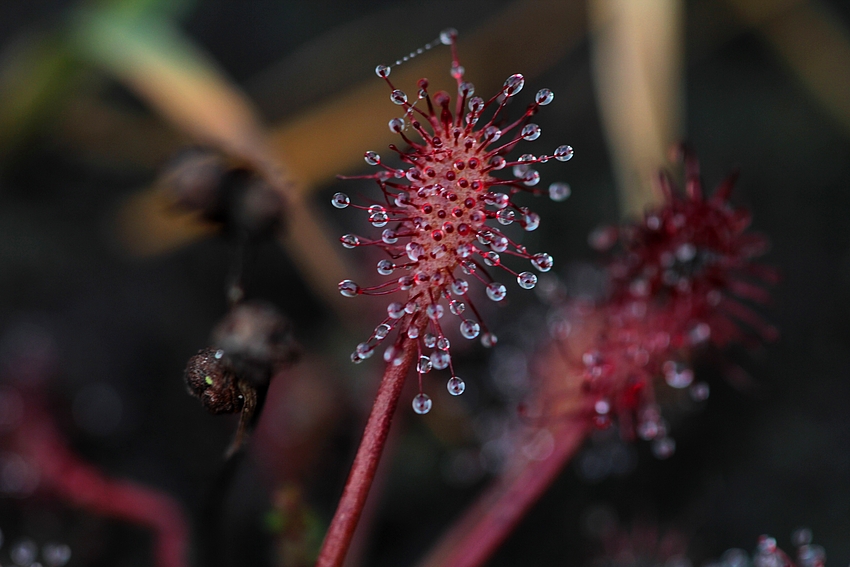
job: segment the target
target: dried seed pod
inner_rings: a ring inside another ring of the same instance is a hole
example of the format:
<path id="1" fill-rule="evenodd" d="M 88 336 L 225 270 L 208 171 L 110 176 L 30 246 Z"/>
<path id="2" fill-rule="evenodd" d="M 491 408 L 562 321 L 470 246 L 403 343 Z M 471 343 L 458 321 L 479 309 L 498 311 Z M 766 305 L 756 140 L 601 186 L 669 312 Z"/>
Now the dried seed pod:
<path id="1" fill-rule="evenodd" d="M 184 375 L 187 386 L 188 392 L 199 399 L 204 407 L 212 414 L 233 413 L 242 411 L 244 404 L 244 398 L 241 394 L 237 384 L 238 380 L 229 363 L 225 358 L 222 350 L 208 347 L 199 351 L 196 355 L 189 359 Z"/>
<path id="2" fill-rule="evenodd" d="M 205 218 L 217 216 L 221 207 L 221 185 L 229 166 L 221 154 L 210 149 L 195 147 L 180 152 L 165 167 L 159 181 L 160 185 L 174 202 L 183 209 L 201 212 Z"/>
<path id="3" fill-rule="evenodd" d="M 226 456 L 231 456 L 241 447 L 244 437 L 254 425 L 262 408 L 271 378 L 280 367 L 293 361 L 297 353 L 297 348 L 293 340 L 289 321 L 270 304 L 259 302 L 237 304 L 213 330 L 213 346 L 204 349 L 190 359 L 185 371 L 185 378 L 189 393 L 200 399 L 205 408 L 213 414 L 230 413 L 240 413 L 239 425 Z"/>
<path id="4" fill-rule="evenodd" d="M 205 220 L 222 225 L 223 232 L 242 241 L 259 239 L 271 236 L 279 226 L 285 204 L 282 194 L 276 190 L 257 172 L 250 168 L 229 163 L 225 156 L 215 150 L 204 148 L 191 148 L 180 153 L 167 165 L 159 181 L 160 185 L 177 206 L 185 210 L 198 212 Z"/>
<path id="5" fill-rule="evenodd" d="M 263 302 L 247 302 L 236 305 L 213 330 L 212 335 L 213 346 L 217 349 L 221 349 L 239 377 L 248 381 L 257 387 L 266 385 L 277 368 L 293 361 L 297 353 L 297 347 L 292 336 L 291 324 L 273 305 Z"/>

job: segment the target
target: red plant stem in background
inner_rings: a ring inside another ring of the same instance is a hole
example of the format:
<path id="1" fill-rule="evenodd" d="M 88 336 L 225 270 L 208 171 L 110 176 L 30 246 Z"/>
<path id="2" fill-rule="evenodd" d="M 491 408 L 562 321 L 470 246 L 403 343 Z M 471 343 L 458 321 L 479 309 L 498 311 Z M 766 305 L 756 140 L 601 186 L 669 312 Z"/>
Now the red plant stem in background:
<path id="1" fill-rule="evenodd" d="M 38 466 L 40 474 L 39 489 L 56 495 L 72 505 L 96 514 L 113 517 L 131 523 L 148 527 L 155 532 L 155 566 L 160 567 L 185 567 L 187 563 L 188 533 L 186 520 L 180 506 L 169 496 L 161 491 L 128 481 L 109 479 L 94 467 L 80 460 L 66 445 L 51 418 L 34 403 L 29 403 L 26 409 L 28 415 L 18 434 L 19 450 Z"/>
<path id="2" fill-rule="evenodd" d="M 391 424 L 403 387 L 405 379 L 417 351 L 415 342 L 406 338 L 402 346 L 404 354 L 400 365 L 389 363 L 381 382 L 347 481 L 336 511 L 323 543 L 317 562 L 317 567 L 341 567 L 350 546 L 359 519 L 363 510 L 387 439 Z"/>
<path id="3" fill-rule="evenodd" d="M 520 467 L 507 471 L 488 488 L 484 492 L 462 517 L 449 528 L 443 538 L 426 558 L 420 563 L 418 567 L 478 567 L 484 564 L 520 522 L 527 512 L 549 487 L 579 448 L 588 434 L 589 426 L 588 422 L 576 420 L 562 425 L 557 431 L 552 431 L 556 443 L 551 454 L 543 460 L 528 460 Z"/>

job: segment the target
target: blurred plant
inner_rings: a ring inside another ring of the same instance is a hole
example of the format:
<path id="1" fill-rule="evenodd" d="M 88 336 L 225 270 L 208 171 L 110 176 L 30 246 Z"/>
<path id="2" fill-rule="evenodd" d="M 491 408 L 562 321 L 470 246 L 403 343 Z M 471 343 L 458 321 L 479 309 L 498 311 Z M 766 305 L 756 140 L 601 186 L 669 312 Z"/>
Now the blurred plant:
<path id="1" fill-rule="evenodd" d="M 130 481 L 112 479 L 84 461 L 72 451 L 46 408 L 39 391 L 5 386 L 0 393 L 0 402 L 6 409 L 7 419 L 10 411 L 18 417 L 4 428 L 3 445 L 9 453 L 4 456 L 4 491 L 18 497 L 40 494 L 96 515 L 109 517 L 148 528 L 155 533 L 154 558 L 156 567 L 182 567 L 187 565 L 189 531 L 183 511 L 177 501 L 164 492 Z M 59 567 L 69 560 L 70 550 L 67 546 L 50 545 L 42 550 L 44 564 Z M 18 565 L 29 565 L 35 561 L 37 550 L 31 540 L 24 540 L 25 545 L 17 545 L 11 549 L 13 562 Z"/>
<path id="2" fill-rule="evenodd" d="M 608 508 L 602 506 L 591 509 L 585 518 L 586 532 L 601 545 L 601 550 L 593 558 L 591 565 L 598 567 L 639 567 L 644 566 L 689 567 L 693 564 L 687 555 L 688 547 L 685 535 L 674 529 L 662 530 L 651 522 L 636 522 L 628 529 L 618 524 L 616 518 Z M 824 567 L 826 556 L 823 547 L 813 544 L 812 531 L 807 528 L 799 528 L 792 533 L 791 542 L 796 548 L 796 561 L 779 548 L 776 539 L 767 535 L 760 536 L 752 556 L 742 549 L 734 548 L 723 553 L 719 560 L 705 562 L 703 567 Z"/>
<path id="3" fill-rule="evenodd" d="M 550 317 L 553 339 L 537 354 L 535 368 L 539 382 L 522 411 L 529 422 L 516 436 L 503 472 L 453 527 L 423 562 L 424 566 L 476 567 L 483 564 L 573 456 L 590 430 L 609 427 L 617 420 L 623 438 L 653 439 L 653 452 L 660 458 L 670 457 L 675 447 L 655 398 L 655 381 L 661 377 L 675 389 L 690 388 L 691 397 L 701 401 L 708 396 L 708 385 L 694 382 L 690 361 L 706 343 L 720 346 L 746 337 L 738 322 L 753 326 L 766 340 L 775 337 L 775 330 L 729 296 L 738 295 L 762 302 L 768 299 L 763 288 L 745 281 L 748 276 L 774 281 L 774 271 L 751 262 L 767 247 L 763 237 L 746 233 L 750 216 L 728 202 L 734 176 L 723 183 L 711 198 L 703 196 L 696 159 L 686 151 L 678 152 L 686 163 L 685 194 L 678 193 L 666 173 L 658 178 L 666 201 L 647 212 L 643 221 L 604 231 L 605 238 L 591 237 L 591 241 L 609 248 L 619 241 L 622 249 L 609 260 L 607 268 L 608 294 L 598 302 L 576 297 L 555 307 Z"/>
<path id="4" fill-rule="evenodd" d="M 39 547 L 34 539 L 25 536 L 11 542 L 8 548 L 8 557 L 15 565 L 23 567 L 36 567 L 41 564 L 50 567 L 62 567 L 71 560 L 72 550 L 68 545 L 55 542 L 49 542 Z M 0 530 L 0 549 L 4 545 L 3 532 Z M 42 561 L 38 563 L 39 551 Z"/>
<path id="5" fill-rule="evenodd" d="M 417 100 L 413 103 L 389 78 L 391 66 L 377 65 L 376 73 L 391 89 L 390 100 L 404 109 L 404 117 L 390 119 L 389 126 L 411 149 L 406 151 L 390 146 L 410 168 L 395 168 L 385 165 L 376 151 L 365 152 L 366 163 L 383 168 L 377 173 L 353 178 L 376 180 L 383 194 L 383 204 L 355 207 L 368 211 L 371 226 L 384 228 L 380 241 L 349 234 L 340 239 L 346 248 L 370 245 L 383 249 L 389 257 L 377 263 L 378 273 L 387 276 L 400 268 L 412 273 L 372 287 L 362 287 L 349 279 L 339 282 L 340 294 L 348 297 L 406 292 L 407 300 L 389 304 L 386 317 L 367 341 L 359 344 L 350 359 L 356 363 L 370 357 L 378 345 L 394 330 L 398 330 L 397 340 L 383 354 L 388 365 L 346 486 L 319 557 L 318 566 L 342 565 L 378 464 L 409 365 L 416 357 L 420 391 L 412 401 L 415 413 L 428 414 L 433 402 L 423 390 L 422 375 L 433 369 L 450 369 L 452 375 L 446 386 L 451 395 L 461 395 L 466 383 L 454 373 L 449 342 L 439 322 L 445 312 L 441 300 L 446 299 L 450 311 L 461 319 L 460 332 L 467 340 L 481 336 L 481 343 L 488 348 L 498 341 L 482 322 L 480 313 L 468 296 L 469 282 L 454 275 L 458 269 L 484 283 L 488 298 L 498 303 L 507 295 L 505 286 L 492 280 L 484 266 L 500 267 L 515 276 L 521 288 L 532 289 L 538 280 L 532 272 L 517 273 L 502 264 L 500 253 L 530 260 L 534 267 L 544 272 L 552 268 L 552 257 L 544 253 L 533 254 L 486 222 L 493 219 L 506 226 L 515 222 L 528 232 L 538 228 L 539 216 L 511 200 L 520 190 L 538 194 L 539 173 L 528 166 L 552 160 L 567 161 L 574 155 L 571 146 L 559 146 L 552 155 L 525 154 L 511 163 L 503 158 L 523 140 L 531 141 L 540 137 L 540 127 L 527 120 L 555 97 L 549 89 L 541 89 L 522 117 L 506 126 L 496 126 L 505 105 L 522 90 L 526 79 L 520 74 L 509 76 L 498 93 L 486 101 L 474 96 L 475 86 L 463 80 L 465 71 L 457 56 L 455 29 L 447 29 L 437 39 L 396 62 L 396 67 L 439 44 L 452 46 L 451 74 L 457 82 L 458 93 L 453 112 L 450 95 L 442 90 L 430 96 L 427 79 L 419 79 Z M 554 182 L 547 191 L 552 200 L 561 201 L 569 196 L 569 186 Z M 331 202 L 337 209 L 351 206 L 349 196 L 337 192 Z M 498 179 L 489 173 L 512 166 L 515 180 Z M 476 128 L 485 110 L 496 106 L 483 127 Z M 413 141 L 405 132 L 408 123 L 423 141 Z M 516 130 L 509 141 L 493 147 L 503 134 Z M 468 305 L 478 321 L 463 315 Z M 508 193 L 491 191 L 496 187 L 508 187 Z M 423 100 L 427 111 L 415 106 Z M 435 349 L 427 356 L 423 349 Z"/>
<path id="6" fill-rule="evenodd" d="M 273 509 L 266 517 L 266 526 L 276 537 L 280 564 L 290 567 L 308 567 L 314 564 L 318 553 L 322 538 L 324 527 L 314 511 L 310 508 L 301 489 L 293 485 L 287 485 L 277 489 L 273 497 Z"/>
<path id="7" fill-rule="evenodd" d="M 776 539 L 767 535 L 763 535 L 759 537 L 755 552 L 751 556 L 745 551 L 737 548 L 726 551 L 721 557 L 719 561 L 708 563 L 706 567 L 824 567 L 826 558 L 825 550 L 820 546 L 812 543 L 812 531 L 807 528 L 799 528 L 793 533 L 791 539 L 793 544 L 797 549 L 796 562 L 778 547 Z"/>
<path id="8" fill-rule="evenodd" d="M 599 543 L 600 549 L 594 556 L 590 564 L 595 567 L 691 567 L 691 563 L 687 556 L 687 537 L 676 529 L 662 529 L 653 522 L 645 520 L 633 521 L 630 527 L 619 523 L 611 510 L 603 506 L 591 508 L 585 518 L 585 530 L 592 539 Z"/>

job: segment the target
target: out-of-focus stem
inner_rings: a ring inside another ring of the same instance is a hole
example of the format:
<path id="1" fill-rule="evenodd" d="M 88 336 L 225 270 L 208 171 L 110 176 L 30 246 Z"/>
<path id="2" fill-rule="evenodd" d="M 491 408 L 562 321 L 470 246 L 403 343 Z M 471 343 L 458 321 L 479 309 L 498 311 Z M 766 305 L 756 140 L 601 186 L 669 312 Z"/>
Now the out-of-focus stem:
<path id="1" fill-rule="evenodd" d="M 653 173 L 665 163 L 668 148 L 679 140 L 682 133 L 682 110 L 683 22 L 684 8 L 681 0 L 592 0 L 588 3 L 592 34 L 591 51 L 597 97 L 608 143 L 613 159 L 622 217 L 641 216 L 646 208 L 660 203 L 663 195 L 652 185 Z"/>
<path id="2" fill-rule="evenodd" d="M 445 536 L 418 567 L 477 567 L 483 565 L 520 522 L 526 513 L 548 488 L 581 445 L 588 431 L 587 421 L 577 419 L 561 425 L 557 431 L 552 431 L 555 443 L 552 453 L 543 460 L 526 460 L 519 466 L 507 471 L 489 487 L 457 522 L 448 529 Z"/>
<path id="3" fill-rule="evenodd" d="M 36 400 L 26 398 L 27 419 L 20 427 L 15 442 L 19 451 L 38 466 L 41 476 L 39 484 L 40 490 L 53 494 L 70 504 L 93 513 L 144 526 L 152 530 L 155 536 L 154 563 L 155 567 L 186 567 L 189 533 L 186 519 L 178 502 L 166 493 L 134 482 L 109 478 L 91 465 L 82 461 L 69 449 L 53 421 Z"/>
<path id="4" fill-rule="evenodd" d="M 389 432 L 393 415 L 403 388 L 405 378 L 416 353 L 416 342 L 405 338 L 402 346 L 403 354 L 401 365 L 389 364 L 383 377 L 347 481 L 336 511 L 323 543 L 317 562 L 317 567 L 341 567 L 350 546 L 357 524 L 365 505 Z"/>

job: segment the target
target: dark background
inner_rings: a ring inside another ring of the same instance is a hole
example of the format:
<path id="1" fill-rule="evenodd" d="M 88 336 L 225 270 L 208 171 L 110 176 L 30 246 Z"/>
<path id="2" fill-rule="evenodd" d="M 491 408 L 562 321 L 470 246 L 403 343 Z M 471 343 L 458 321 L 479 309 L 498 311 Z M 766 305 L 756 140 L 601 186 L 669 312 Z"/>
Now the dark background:
<path id="1" fill-rule="evenodd" d="M 624 527 L 647 523 L 678 530 L 690 540 L 689 557 L 697 565 L 733 546 L 753 550 L 758 534 L 771 533 L 790 552 L 790 532 L 798 526 L 810 526 L 833 566 L 850 562 L 850 224 L 850 130 L 825 109 L 757 31 L 742 24 L 724 2 L 686 2 L 685 100 L 687 140 L 697 149 L 708 188 L 737 166 L 743 171 L 734 199 L 753 210 L 755 230 L 769 235 L 773 248 L 765 259 L 784 275 L 765 316 L 781 330 L 781 339 L 754 351 L 734 350 L 726 356 L 749 373 L 750 387 L 734 388 L 715 361 L 698 370 L 713 386 L 706 406 L 675 421 L 676 456 L 657 461 L 644 442 L 629 449 L 629 472 L 594 479 L 571 465 L 491 561 L 492 565 L 585 565 L 598 551 L 585 521 L 593 510 L 614 512 Z M 232 262 L 232 247 L 216 236 L 158 256 L 141 259 L 125 253 L 115 236 L 114 215 L 126 198 L 152 183 L 162 163 L 157 132 L 172 130 L 137 95 L 104 72 L 90 68 L 73 79 L 50 106 L 4 143 L 0 169 L 0 368 L 11 368 L 19 356 L 48 357 L 53 363 L 42 388 L 73 449 L 104 472 L 162 488 L 196 515 L 220 472 L 233 421 L 209 416 L 184 392 L 182 369 L 226 310 L 223 288 Z M 212 1 L 148 8 L 171 19 L 253 99 L 270 124 L 295 117 L 316 102 L 345 95 L 350 85 L 375 79 L 372 68 L 426 42 L 447 26 L 470 31 L 503 3 Z M 594 90 L 587 38 L 544 73 L 527 81 L 527 96 L 544 86 L 556 92 L 556 100 L 537 117 L 548 142 L 571 143 L 577 155 L 570 163 L 541 168 L 545 181 L 568 180 L 574 195 L 561 206 L 530 202 L 544 218 L 535 243 L 554 255 L 559 274 L 568 278 L 577 264 L 594 260 L 585 237 L 596 225 L 617 222 L 617 196 Z M 267 242 L 248 272 L 247 296 L 272 301 L 295 321 L 297 337 L 309 354 L 326 358 L 346 393 L 312 470 L 301 486 L 308 506 L 325 526 L 330 517 L 360 430 L 359 408 L 369 404 L 373 389 L 349 384 L 379 370 L 377 362 L 355 368 L 347 364 L 349 350 L 368 335 L 371 323 L 354 323 L 355 333 L 346 333 L 275 242 Z M 364 565 L 412 565 L 485 481 L 447 475 L 447 465 L 460 449 L 476 453 L 476 435 L 441 436 L 436 413 L 426 418 L 404 415 Z M 25 536 L 41 542 L 56 538 L 79 550 L 93 536 L 103 541 L 85 560 L 92 565 L 150 565 L 150 538 L 143 529 L 96 517 L 43 497 L 0 497 L 0 527 L 8 543 Z M 228 555 L 237 564 L 274 565 L 274 535 L 262 523 L 272 505 L 250 459 L 236 473 L 225 508 Z M 81 96 L 142 119 L 152 127 L 111 140 L 122 160 L 75 139 L 63 118 L 67 105 Z M 8 64 L 20 39 L 61 30 L 79 6 L 73 2 L 41 1 L 0 3 L 0 56 Z M 472 428 L 477 415 L 499 408 L 498 388 L 491 384 L 487 352 L 473 349 L 460 355 L 469 386 L 458 427 Z M 299 67 L 286 58 L 306 48 L 363 50 L 365 58 L 357 68 Z M 335 190 L 357 193 L 356 184 L 336 184 L 314 192 L 316 206 L 336 236 L 348 230 L 353 218 L 325 205 Z M 511 322 L 526 312 L 546 316 L 534 298 L 517 293 L 509 311 L 487 315 L 510 346 Z M 812 2 L 846 31 L 850 25 L 847 2 Z M 388 21 L 386 33 L 364 37 L 357 30 L 372 17 Z M 327 132 L 327 145 L 357 132 Z M 195 529 L 195 546 L 205 545 L 205 534 Z M 4 382 L 19 380 L 5 371 Z"/>

